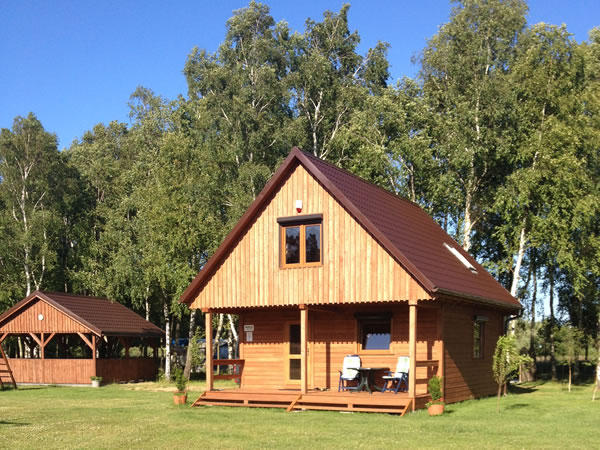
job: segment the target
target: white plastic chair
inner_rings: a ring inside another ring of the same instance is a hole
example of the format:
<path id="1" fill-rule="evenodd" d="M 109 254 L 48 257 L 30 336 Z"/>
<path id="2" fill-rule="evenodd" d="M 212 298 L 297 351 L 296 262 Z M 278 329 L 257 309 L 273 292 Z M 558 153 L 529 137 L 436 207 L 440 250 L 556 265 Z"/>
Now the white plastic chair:
<path id="1" fill-rule="evenodd" d="M 343 367 L 340 373 L 339 383 L 338 388 L 338 392 L 348 390 L 356 390 L 358 386 L 359 373 L 357 368 L 361 367 L 361 358 L 357 355 L 347 355 L 343 361 Z M 348 385 L 348 382 L 352 382 L 357 381 L 357 385 L 355 386 Z"/>
<path id="2" fill-rule="evenodd" d="M 405 356 L 400 356 L 398 360 L 395 372 L 388 372 L 388 375 L 381 377 L 384 381 L 384 385 L 382 389 L 382 393 L 388 390 L 394 390 L 394 394 L 400 391 L 400 386 L 404 383 L 405 387 L 403 391 L 408 391 L 408 376 L 410 365 L 410 358 Z"/>

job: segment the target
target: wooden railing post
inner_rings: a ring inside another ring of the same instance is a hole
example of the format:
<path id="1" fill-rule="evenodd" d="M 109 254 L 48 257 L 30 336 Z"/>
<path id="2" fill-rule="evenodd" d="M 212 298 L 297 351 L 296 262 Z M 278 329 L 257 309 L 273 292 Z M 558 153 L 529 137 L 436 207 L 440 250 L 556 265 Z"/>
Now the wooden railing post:
<path id="1" fill-rule="evenodd" d="M 409 303 L 409 357 L 410 361 L 408 390 L 409 398 L 414 400 L 416 392 L 416 343 L 417 321 L 417 306 L 416 301 Z M 414 401 L 413 403 L 413 411 L 414 409 Z"/>
<path id="2" fill-rule="evenodd" d="M 308 354 L 307 350 L 308 322 L 308 309 L 305 307 L 303 307 L 300 312 L 301 318 L 301 383 L 301 393 L 307 393 L 308 387 L 308 359 L 307 361 Z"/>
<path id="3" fill-rule="evenodd" d="M 96 355 L 98 340 L 100 338 L 92 334 L 91 336 L 92 340 L 92 363 L 93 367 L 92 368 L 92 376 L 96 377 L 98 375 L 97 372 L 97 360 Z"/>
<path id="4" fill-rule="evenodd" d="M 213 365 L 212 342 L 212 313 L 206 310 L 205 315 L 205 362 L 206 384 L 206 391 L 213 391 Z"/>

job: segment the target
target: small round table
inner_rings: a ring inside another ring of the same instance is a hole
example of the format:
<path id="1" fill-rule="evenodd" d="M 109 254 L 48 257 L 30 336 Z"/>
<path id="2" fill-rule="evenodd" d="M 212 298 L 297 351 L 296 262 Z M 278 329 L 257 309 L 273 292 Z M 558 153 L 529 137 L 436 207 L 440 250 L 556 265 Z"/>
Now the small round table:
<path id="1" fill-rule="evenodd" d="M 371 386 L 376 390 L 382 391 L 382 389 L 375 385 L 374 380 L 375 373 L 379 371 L 385 371 L 389 369 L 386 367 L 360 367 L 355 369 L 359 372 L 360 377 L 360 381 L 358 387 L 357 385 L 356 391 L 365 390 L 372 394 Z"/>

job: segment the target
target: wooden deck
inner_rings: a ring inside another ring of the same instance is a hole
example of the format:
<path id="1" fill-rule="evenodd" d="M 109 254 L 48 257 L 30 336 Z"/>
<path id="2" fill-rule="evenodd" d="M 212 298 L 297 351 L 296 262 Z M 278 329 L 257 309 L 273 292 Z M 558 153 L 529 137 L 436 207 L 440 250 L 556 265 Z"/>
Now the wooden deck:
<path id="1" fill-rule="evenodd" d="M 390 392 L 382 393 L 376 392 L 372 394 L 365 392 L 346 392 L 310 390 L 304 395 L 298 390 L 266 390 L 231 389 L 227 390 L 221 390 L 205 391 L 191 406 L 218 406 L 251 407 L 284 408 L 288 411 L 297 410 L 324 410 L 362 412 L 376 412 L 398 414 L 403 415 L 413 407 L 413 400 L 405 393 L 394 394 Z"/>

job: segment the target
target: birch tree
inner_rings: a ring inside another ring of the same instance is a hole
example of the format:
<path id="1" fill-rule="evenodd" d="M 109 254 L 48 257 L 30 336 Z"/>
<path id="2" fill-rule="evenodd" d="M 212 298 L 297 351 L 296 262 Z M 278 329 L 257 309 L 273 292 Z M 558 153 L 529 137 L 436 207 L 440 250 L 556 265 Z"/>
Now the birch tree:
<path id="1" fill-rule="evenodd" d="M 486 215 L 491 208 L 494 190 L 502 183 L 507 172 L 507 164 L 510 151 L 510 133 L 506 132 L 514 120 L 514 105 L 507 73 L 514 58 L 517 40 L 525 25 L 526 4 L 520 0 L 467 0 L 454 2 L 450 19 L 428 43 L 422 54 L 420 75 L 423 85 L 424 96 L 433 114 L 432 132 L 436 158 L 444 162 L 447 188 L 459 193 L 460 213 L 454 220 L 456 235 L 465 250 L 469 251 L 472 246 L 472 236 L 476 226 L 486 219 Z"/>
<path id="2" fill-rule="evenodd" d="M 59 209 L 57 205 L 59 197 L 57 193 L 62 182 L 61 178 L 64 174 L 62 168 L 63 162 L 57 148 L 56 136 L 45 131 L 38 119 L 31 113 L 26 117 L 16 117 L 11 130 L 3 129 L 0 134 L 0 203 L 3 207 L 2 229 L 3 254 L 0 258 L 0 270 L 7 270 L 10 277 L 15 276 L 9 272 L 18 267 L 18 277 L 13 279 L 13 283 L 23 283 L 20 288 L 12 284 L 13 288 L 22 294 L 29 295 L 33 290 L 40 289 L 45 286 L 49 272 L 53 269 L 57 261 L 57 248 L 61 225 L 58 214 Z"/>
<path id="3" fill-rule="evenodd" d="M 351 159 L 357 149 L 341 136 L 350 127 L 353 112 L 364 106 L 364 102 L 369 95 L 376 95 L 387 86 L 388 77 L 387 44 L 380 42 L 373 48 L 369 49 L 364 56 L 356 51 L 361 38 L 357 31 L 350 32 L 348 17 L 350 5 L 345 4 L 338 13 L 326 11 L 320 23 L 307 18 L 304 34 L 295 34 L 291 40 L 293 51 L 291 55 L 291 72 L 288 79 L 294 113 L 294 129 L 299 131 L 299 143 L 305 150 L 310 151 L 317 157 L 331 161 L 339 165 L 344 165 Z"/>

